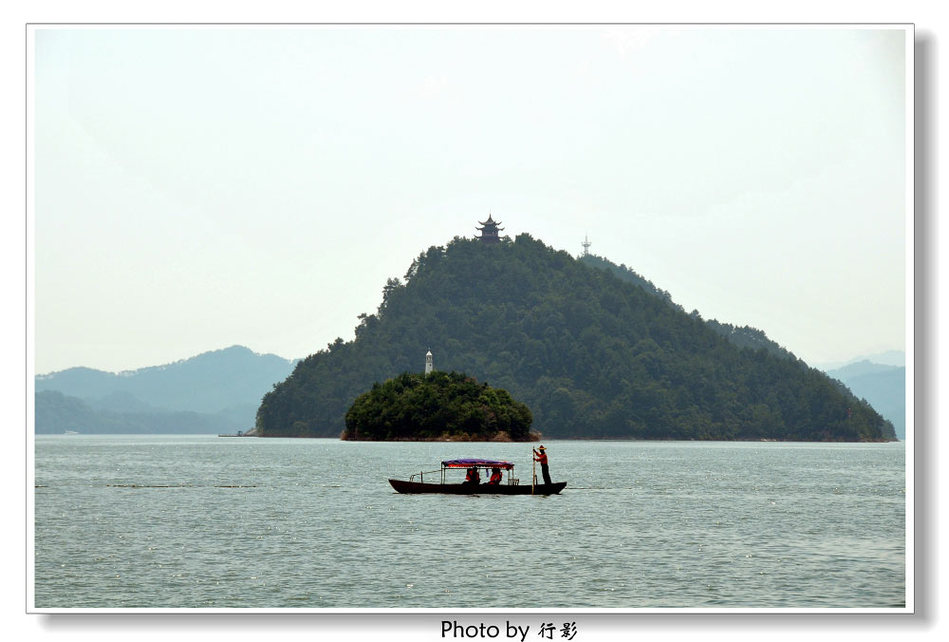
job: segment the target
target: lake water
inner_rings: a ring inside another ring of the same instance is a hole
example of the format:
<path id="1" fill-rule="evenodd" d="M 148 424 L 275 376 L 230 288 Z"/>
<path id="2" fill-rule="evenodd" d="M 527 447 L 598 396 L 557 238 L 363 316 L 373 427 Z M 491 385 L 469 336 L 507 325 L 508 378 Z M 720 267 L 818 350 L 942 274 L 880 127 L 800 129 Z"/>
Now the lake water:
<path id="1" fill-rule="evenodd" d="M 34 604 L 36 609 L 204 608 L 373 609 L 402 608 L 743 608 L 905 607 L 905 444 L 865 444 L 546 441 L 553 479 L 569 482 L 561 496 L 396 495 L 386 479 L 436 469 L 442 459 L 474 457 L 509 459 L 522 483 L 531 483 L 531 444 L 356 443 L 334 440 L 223 438 L 212 436 L 39 436 L 35 440 L 35 533 Z"/>

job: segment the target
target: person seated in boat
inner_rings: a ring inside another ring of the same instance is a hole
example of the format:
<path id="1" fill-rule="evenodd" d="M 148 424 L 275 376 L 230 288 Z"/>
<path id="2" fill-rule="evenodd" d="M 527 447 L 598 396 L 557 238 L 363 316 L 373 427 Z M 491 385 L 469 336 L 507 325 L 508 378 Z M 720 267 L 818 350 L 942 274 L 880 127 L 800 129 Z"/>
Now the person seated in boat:
<path id="1" fill-rule="evenodd" d="M 499 485 L 501 481 L 502 475 L 499 467 L 492 468 L 492 473 L 490 478 L 488 482 L 487 481 L 488 485 Z"/>
<path id="2" fill-rule="evenodd" d="M 469 485 L 476 485 L 480 484 L 480 476 L 476 467 L 471 467 L 467 469 L 466 479 L 462 484 Z"/>

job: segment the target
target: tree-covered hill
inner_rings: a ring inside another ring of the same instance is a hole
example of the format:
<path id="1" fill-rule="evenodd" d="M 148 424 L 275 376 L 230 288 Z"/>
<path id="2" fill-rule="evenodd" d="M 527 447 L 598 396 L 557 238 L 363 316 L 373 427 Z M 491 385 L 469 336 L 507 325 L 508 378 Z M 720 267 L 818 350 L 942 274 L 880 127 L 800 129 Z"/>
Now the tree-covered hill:
<path id="1" fill-rule="evenodd" d="M 268 436 L 339 436 L 347 409 L 361 392 L 402 372 L 422 371 L 426 349 L 432 349 L 437 369 L 460 371 L 505 390 L 532 409 L 535 429 L 548 437 L 575 438 L 845 440 L 893 440 L 893 426 L 836 382 L 787 353 L 778 356 L 768 349 L 740 348 L 701 319 L 607 270 L 594 268 L 525 234 L 495 245 L 457 238 L 445 247 L 433 247 L 415 258 L 403 280 L 390 279 L 383 290 L 383 301 L 375 314 L 362 316 L 353 342 L 337 341 L 300 362 L 289 378 L 265 395 L 257 415 L 257 430 Z"/>
<path id="2" fill-rule="evenodd" d="M 763 348 L 776 355 L 794 358 L 791 353 L 767 337 L 765 333 L 760 330 L 746 326 L 740 327 L 710 319 L 705 322 L 711 329 L 724 337 L 739 347 L 756 349 Z M 660 298 L 669 305 L 684 312 L 684 309 L 673 301 L 671 295 L 623 264 L 617 265 L 602 257 L 592 254 L 586 254 L 578 259 L 589 266 L 609 271 L 620 279 L 636 285 L 648 293 Z M 698 310 L 693 310 L 691 314 L 696 317 L 700 317 Z"/>

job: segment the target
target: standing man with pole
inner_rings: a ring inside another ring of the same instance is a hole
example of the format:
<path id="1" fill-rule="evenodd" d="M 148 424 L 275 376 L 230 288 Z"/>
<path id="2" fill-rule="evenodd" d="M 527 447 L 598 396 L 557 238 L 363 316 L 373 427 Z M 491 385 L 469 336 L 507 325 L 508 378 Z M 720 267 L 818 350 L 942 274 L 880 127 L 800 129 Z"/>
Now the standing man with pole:
<path id="1" fill-rule="evenodd" d="M 542 475 L 544 479 L 544 483 L 549 486 L 552 482 L 549 474 L 548 463 L 548 459 L 543 444 L 539 448 L 534 450 L 534 461 L 540 463 Z"/>

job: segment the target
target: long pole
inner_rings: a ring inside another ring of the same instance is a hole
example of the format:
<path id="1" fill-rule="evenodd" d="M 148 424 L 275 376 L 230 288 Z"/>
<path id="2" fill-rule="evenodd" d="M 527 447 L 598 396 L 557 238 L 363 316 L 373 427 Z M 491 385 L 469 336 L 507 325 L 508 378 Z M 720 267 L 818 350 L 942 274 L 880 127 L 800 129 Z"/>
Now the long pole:
<path id="1" fill-rule="evenodd" d="M 531 457 L 532 461 L 532 496 L 535 492 L 536 478 L 536 459 L 534 455 L 533 446 L 532 449 L 532 453 Z"/>

